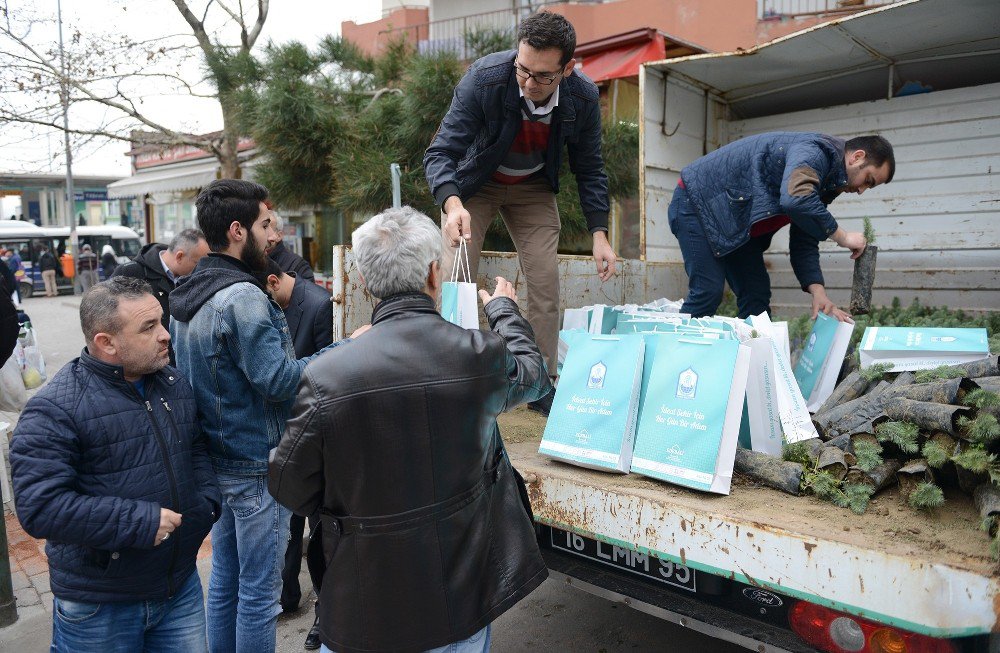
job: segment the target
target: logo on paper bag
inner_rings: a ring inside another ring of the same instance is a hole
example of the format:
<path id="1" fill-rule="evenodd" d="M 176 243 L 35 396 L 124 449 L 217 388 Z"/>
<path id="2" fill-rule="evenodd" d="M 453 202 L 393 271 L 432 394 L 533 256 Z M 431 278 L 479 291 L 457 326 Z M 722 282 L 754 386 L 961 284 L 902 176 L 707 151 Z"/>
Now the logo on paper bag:
<path id="1" fill-rule="evenodd" d="M 811 352 L 814 350 L 817 340 L 817 335 L 814 331 L 809 337 L 806 349 L 807 352 Z"/>
<path id="2" fill-rule="evenodd" d="M 578 444 L 585 444 L 589 443 L 591 437 L 589 433 L 586 429 L 582 429 L 582 430 L 576 433 L 575 436 Z"/>
<path id="3" fill-rule="evenodd" d="M 669 459 L 677 461 L 684 456 L 685 452 L 677 444 L 673 444 L 670 448 L 665 451 L 665 453 Z"/>
<path id="4" fill-rule="evenodd" d="M 934 342 L 953 342 L 957 340 L 957 338 L 952 336 L 932 336 L 931 340 Z"/>
<path id="5" fill-rule="evenodd" d="M 676 391 L 676 398 L 694 400 L 696 395 L 698 380 L 698 375 L 690 366 L 679 375 Z"/>
<path id="6" fill-rule="evenodd" d="M 588 389 L 603 389 L 607 370 L 606 366 L 602 362 L 598 362 L 591 368 L 587 385 Z"/>

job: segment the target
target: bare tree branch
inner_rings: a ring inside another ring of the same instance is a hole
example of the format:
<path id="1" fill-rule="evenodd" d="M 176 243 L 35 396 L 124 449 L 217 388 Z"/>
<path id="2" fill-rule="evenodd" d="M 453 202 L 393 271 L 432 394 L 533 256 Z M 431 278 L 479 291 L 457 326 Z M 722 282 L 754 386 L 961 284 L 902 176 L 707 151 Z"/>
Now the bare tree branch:
<path id="1" fill-rule="evenodd" d="M 248 51 L 253 48 L 263 28 L 269 9 L 269 0 L 258 0 L 258 17 L 244 45 Z"/>

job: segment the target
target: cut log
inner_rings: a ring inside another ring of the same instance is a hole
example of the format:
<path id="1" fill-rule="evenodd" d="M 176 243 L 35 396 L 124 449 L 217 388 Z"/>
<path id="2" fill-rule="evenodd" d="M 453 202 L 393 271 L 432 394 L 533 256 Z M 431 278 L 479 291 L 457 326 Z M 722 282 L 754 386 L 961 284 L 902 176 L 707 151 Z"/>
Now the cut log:
<path id="1" fill-rule="evenodd" d="M 957 423 L 958 417 L 962 416 L 971 417 L 973 412 L 968 408 L 937 403 L 917 401 L 898 397 L 892 397 L 885 400 L 883 408 L 885 416 L 891 420 L 909 422 L 915 424 L 923 430 L 936 431 L 941 431 L 954 435 L 959 435 Z"/>
<path id="2" fill-rule="evenodd" d="M 980 387 L 989 392 L 1000 394 L 1000 376 L 987 376 L 985 377 L 980 377 L 971 379 Z"/>
<path id="3" fill-rule="evenodd" d="M 881 381 L 874 389 L 864 396 L 831 409 L 823 414 L 817 413 L 812 420 L 822 438 L 829 440 L 844 435 L 860 432 L 870 432 L 873 420 L 882 415 L 883 409 L 882 393 L 891 385 L 886 381 Z"/>
<path id="4" fill-rule="evenodd" d="M 897 459 L 889 459 L 869 472 L 867 472 L 857 467 L 850 468 L 844 481 L 851 483 L 860 483 L 867 484 L 875 488 L 875 493 L 885 488 L 893 478 L 902 465 Z"/>
<path id="5" fill-rule="evenodd" d="M 884 394 L 885 398 L 900 397 L 916 401 L 946 404 L 958 404 L 965 393 L 979 387 L 976 383 L 966 378 L 959 378 L 947 379 L 926 383 L 896 386 L 889 387 Z"/>
<path id="6" fill-rule="evenodd" d="M 909 461 L 902 467 L 898 470 L 896 475 L 900 490 L 899 498 L 901 503 L 908 503 L 910 496 L 920 483 L 925 482 L 933 482 L 934 478 L 925 459 L 915 459 Z"/>
<path id="7" fill-rule="evenodd" d="M 996 537 L 1000 523 L 1000 489 L 992 481 L 978 485 L 973 492 L 974 503 L 982 518 L 989 521 L 988 531 L 991 538 Z"/>
<path id="8" fill-rule="evenodd" d="M 746 449 L 738 448 L 736 454 L 734 469 L 768 486 L 796 496 L 801 494 L 801 484 L 803 472 L 802 465 L 762 453 Z"/>
<path id="9" fill-rule="evenodd" d="M 828 472 L 839 481 L 843 480 L 847 473 L 850 466 L 846 456 L 850 456 L 852 462 L 855 462 L 854 456 L 846 453 L 837 447 L 827 446 L 821 450 L 817 467 L 819 470 Z"/>
<path id="10" fill-rule="evenodd" d="M 870 313 L 872 292 L 875 276 L 878 246 L 869 244 L 855 261 L 852 284 L 852 289 L 849 310 L 852 315 L 864 315 Z"/>
<path id="11" fill-rule="evenodd" d="M 830 397 L 826 400 L 816 412 L 818 414 L 822 413 L 834 407 L 862 396 L 872 384 L 861 376 L 860 371 L 856 370 L 847 375 L 847 377 L 837 385 Z"/>
<path id="12" fill-rule="evenodd" d="M 973 362 L 956 365 L 956 367 L 965 371 L 967 376 L 971 378 L 994 376 L 1000 376 L 1000 355 L 991 353 L 989 357 L 982 360 Z"/>

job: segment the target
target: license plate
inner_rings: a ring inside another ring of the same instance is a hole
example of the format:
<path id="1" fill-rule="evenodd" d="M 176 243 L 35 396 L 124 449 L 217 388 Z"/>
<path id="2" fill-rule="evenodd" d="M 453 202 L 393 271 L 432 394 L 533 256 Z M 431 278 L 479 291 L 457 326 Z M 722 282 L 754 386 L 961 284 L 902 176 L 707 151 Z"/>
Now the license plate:
<path id="1" fill-rule="evenodd" d="M 696 591 L 696 571 L 686 566 L 668 560 L 664 560 L 619 546 L 608 544 L 573 533 L 550 527 L 551 544 L 553 548 L 564 551 L 619 569 L 633 573 L 664 584 L 694 592 Z"/>

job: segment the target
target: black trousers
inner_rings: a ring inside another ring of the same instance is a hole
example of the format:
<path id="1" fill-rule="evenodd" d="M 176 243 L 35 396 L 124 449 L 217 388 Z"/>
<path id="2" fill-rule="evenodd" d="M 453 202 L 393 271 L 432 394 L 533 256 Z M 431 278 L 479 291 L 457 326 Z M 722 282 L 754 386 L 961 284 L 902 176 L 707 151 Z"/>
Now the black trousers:
<path id="1" fill-rule="evenodd" d="M 290 519 L 289 540 L 284 559 L 282 574 L 282 589 L 280 601 L 283 611 L 296 611 L 303 595 L 299 583 L 299 574 L 301 569 L 302 551 L 306 518 L 293 514 Z M 310 535 L 306 553 L 307 569 L 318 597 L 326 567 L 325 560 L 322 549 L 321 532 L 318 515 L 309 516 Z"/>

